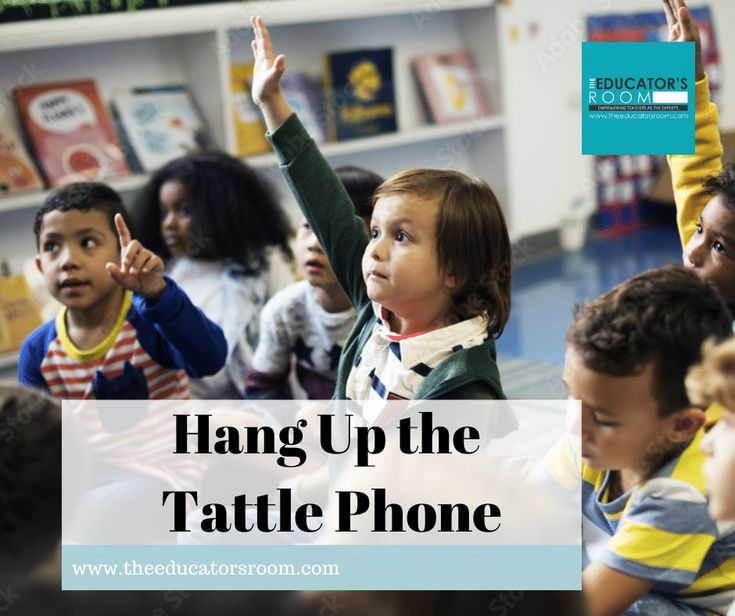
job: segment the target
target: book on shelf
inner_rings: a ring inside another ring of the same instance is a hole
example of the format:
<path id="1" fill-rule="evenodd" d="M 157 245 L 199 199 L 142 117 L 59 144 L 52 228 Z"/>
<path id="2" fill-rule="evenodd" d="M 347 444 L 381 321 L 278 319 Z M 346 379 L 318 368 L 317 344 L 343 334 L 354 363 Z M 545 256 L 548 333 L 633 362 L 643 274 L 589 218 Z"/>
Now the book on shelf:
<path id="1" fill-rule="evenodd" d="M 286 72 L 281 79 L 281 89 L 289 105 L 298 116 L 307 131 L 317 143 L 324 143 L 326 139 L 326 109 L 323 97 L 323 92 L 318 83 L 305 72 Z"/>
<path id="2" fill-rule="evenodd" d="M 41 318 L 38 305 L 23 275 L 14 275 L 12 276 L 0 276 L 0 353 L 18 350 L 28 334 L 41 325 Z"/>
<path id="3" fill-rule="evenodd" d="M 397 131 L 397 125 L 393 69 L 393 50 L 389 48 L 346 51 L 325 54 L 325 72 L 324 77 L 329 139 L 338 141 Z"/>
<path id="4" fill-rule="evenodd" d="M 237 155 L 242 157 L 271 151 L 271 147 L 265 136 L 266 129 L 259 109 L 252 100 L 251 93 L 253 70 L 253 63 L 231 64 L 231 103 Z"/>
<path id="5" fill-rule="evenodd" d="M 473 57 L 467 49 L 454 52 L 422 55 L 412 59 L 412 66 L 427 113 L 428 118 L 431 122 L 440 124 L 458 121 L 464 121 L 490 115 L 491 109 L 481 83 Z"/>
<path id="6" fill-rule="evenodd" d="M 161 86 L 134 88 L 124 91 L 114 93 L 111 105 L 129 163 L 136 171 L 153 172 L 171 160 L 208 147 L 211 143 L 204 124 L 187 86 L 178 84 Z"/>
<path id="7" fill-rule="evenodd" d="M 37 162 L 48 184 L 53 187 L 76 181 L 99 181 L 107 178 L 127 175 L 129 171 L 110 117 L 93 79 L 15 87 L 14 96 L 20 118 Z"/>
<path id="8" fill-rule="evenodd" d="M 43 183 L 26 149 L 18 132 L 8 123 L 0 122 L 0 195 L 25 190 L 39 190 L 43 188 Z"/>

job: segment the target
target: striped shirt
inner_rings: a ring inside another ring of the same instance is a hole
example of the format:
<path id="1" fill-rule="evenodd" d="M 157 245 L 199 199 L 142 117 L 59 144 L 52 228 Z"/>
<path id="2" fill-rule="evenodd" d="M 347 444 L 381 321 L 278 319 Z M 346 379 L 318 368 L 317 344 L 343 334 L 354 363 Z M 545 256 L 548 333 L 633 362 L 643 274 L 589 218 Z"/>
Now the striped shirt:
<path id="1" fill-rule="evenodd" d="M 90 349 L 78 349 L 69 337 L 66 321 L 67 308 L 63 309 L 56 318 L 31 333 L 22 346 L 19 363 L 19 380 L 21 384 L 45 388 L 56 397 L 66 399 L 176 399 L 189 398 L 188 376 L 197 377 L 218 371 L 224 363 L 227 349 L 222 330 L 203 315 L 169 278 L 162 298 L 154 306 L 148 306 L 144 298 L 126 291 L 113 329 L 101 343 Z"/>
<path id="2" fill-rule="evenodd" d="M 488 336 L 487 321 L 483 316 L 479 316 L 436 330 L 405 336 L 391 332 L 387 326 L 387 311 L 374 303 L 374 307 L 379 318 L 361 353 L 357 356 L 347 381 L 346 390 L 348 399 L 362 401 L 411 399 L 423 380 L 447 357 L 457 351 L 482 344 Z M 368 404 L 363 407 L 365 419 L 371 422 L 377 418 L 373 415 L 381 409 L 380 405 Z"/>
<path id="3" fill-rule="evenodd" d="M 649 478 L 613 500 L 608 499 L 610 471 L 593 469 L 582 463 L 582 508 L 585 519 L 609 537 L 605 546 L 595 554 L 595 559 L 613 569 L 632 576 L 656 581 L 650 592 L 661 593 L 702 613 L 725 614 L 735 595 L 735 527 L 731 524 L 718 524 L 709 516 L 705 477 L 702 471 L 704 456 L 700 446 L 704 431 L 700 431 L 683 451 L 661 467 Z M 575 455 L 568 441 L 562 441 L 546 457 L 546 468 L 550 475 L 562 484 L 568 484 L 562 477 L 569 477 Z"/>

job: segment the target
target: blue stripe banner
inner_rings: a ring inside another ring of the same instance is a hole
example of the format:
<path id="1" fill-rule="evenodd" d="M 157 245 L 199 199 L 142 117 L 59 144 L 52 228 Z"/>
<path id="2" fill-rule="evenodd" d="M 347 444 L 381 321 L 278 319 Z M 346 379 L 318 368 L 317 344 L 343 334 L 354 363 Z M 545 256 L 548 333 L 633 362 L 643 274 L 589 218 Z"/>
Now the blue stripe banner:
<path id="1" fill-rule="evenodd" d="M 224 545 L 65 545 L 62 549 L 62 590 L 431 590 L 581 590 L 581 547 L 577 545 L 503 545 L 499 546 L 415 545 Z"/>

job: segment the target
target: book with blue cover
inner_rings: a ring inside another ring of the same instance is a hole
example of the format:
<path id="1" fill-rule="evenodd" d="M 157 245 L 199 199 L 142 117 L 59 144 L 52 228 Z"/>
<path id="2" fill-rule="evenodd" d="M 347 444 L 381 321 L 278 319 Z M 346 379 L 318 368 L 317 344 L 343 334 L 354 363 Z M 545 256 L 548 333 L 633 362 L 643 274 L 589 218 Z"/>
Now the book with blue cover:
<path id="1" fill-rule="evenodd" d="M 397 131 L 392 47 L 380 49 L 365 49 L 330 53 L 325 55 L 325 91 L 327 108 L 328 132 L 330 141 L 339 141 Z"/>
<path id="2" fill-rule="evenodd" d="M 210 143 L 204 124 L 187 87 L 182 85 L 136 88 L 113 96 L 112 106 L 121 140 L 127 157 L 132 167 L 137 171 L 153 172 L 171 160 L 195 151 L 206 149 Z"/>

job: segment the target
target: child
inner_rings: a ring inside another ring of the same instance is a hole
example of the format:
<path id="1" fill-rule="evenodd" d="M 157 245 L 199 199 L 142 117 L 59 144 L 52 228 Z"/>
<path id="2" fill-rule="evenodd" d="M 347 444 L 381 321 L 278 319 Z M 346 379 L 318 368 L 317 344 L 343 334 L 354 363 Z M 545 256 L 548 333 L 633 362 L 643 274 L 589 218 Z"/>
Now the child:
<path id="1" fill-rule="evenodd" d="M 733 580 L 723 573 L 735 567 L 735 546 L 709 517 L 702 469 L 703 457 L 700 449 L 705 413 L 688 400 L 684 384 L 687 368 L 699 359 L 701 346 L 707 339 L 724 339 L 730 331 L 731 316 L 714 287 L 679 265 L 642 272 L 586 305 L 578 306 L 567 336 L 564 381 L 571 397 L 582 401 L 582 508 L 585 521 L 605 536 L 606 543 L 583 571 L 582 581 L 593 615 L 634 614 L 691 614 L 722 613 L 733 597 Z M 547 456 L 547 471 L 558 480 L 574 456 L 567 442 L 561 444 Z"/>
<path id="2" fill-rule="evenodd" d="M 721 160 L 723 151 L 719 136 L 717 107 L 710 102 L 708 82 L 703 69 L 700 38 L 697 25 L 686 6 L 685 0 L 663 0 L 669 31 L 669 41 L 695 41 L 695 130 L 696 150 L 694 156 L 669 156 L 668 161 L 671 169 L 678 223 L 683 249 L 684 265 L 691 268 L 701 277 L 714 283 L 731 309 L 735 308 L 735 265 L 732 260 L 735 253 L 735 168 L 732 163 L 722 168 Z"/>
<path id="3" fill-rule="evenodd" d="M 197 378 L 219 371 L 225 362 L 226 343 L 221 329 L 203 315 L 173 281 L 164 277 L 162 260 L 129 235 L 124 206 L 118 194 L 106 185 L 94 183 L 75 183 L 52 192 L 37 213 L 34 227 L 39 253 L 35 263 L 45 278 L 49 292 L 65 306 L 57 317 L 31 333 L 22 345 L 19 363 L 20 384 L 45 388 L 58 398 L 136 399 L 157 398 L 188 398 L 188 375 Z"/>
<path id="4" fill-rule="evenodd" d="M 710 500 L 709 507 L 713 518 L 719 521 L 735 521 L 735 338 L 731 338 L 717 345 L 708 344 L 703 351 L 703 361 L 691 369 L 686 381 L 688 395 L 696 404 L 708 405 L 716 401 L 725 409 L 721 419 L 705 436 L 702 441 L 702 448 L 708 458 L 704 468 Z"/>
<path id="5" fill-rule="evenodd" d="M 40 392 L 7 384 L 0 384 L 0 441 L 2 445 L 0 457 L 0 543 L 0 578 L 7 583 L 13 580 L 22 581 L 31 570 L 51 557 L 61 540 L 61 407 L 56 400 Z"/>
<path id="6" fill-rule="evenodd" d="M 334 392 L 339 357 L 348 334 L 355 320 L 355 312 L 339 284 L 309 223 L 303 219 L 296 236 L 296 254 L 299 265 L 303 268 L 305 280 L 298 282 L 279 292 L 266 305 L 260 317 L 260 337 L 253 361 L 253 368 L 247 374 L 246 398 L 287 399 L 293 397 L 288 384 L 292 355 L 295 359 L 297 383 L 309 399 L 330 399 Z M 346 165 L 335 170 L 351 199 L 356 212 L 368 229 L 372 210 L 373 193 L 384 180 L 370 171 Z"/>
<path id="7" fill-rule="evenodd" d="M 189 155 L 172 161 L 156 172 L 142 191 L 135 208 L 141 242 L 165 260 L 169 276 L 179 284 L 196 306 L 223 329 L 228 347 L 227 364 L 214 375 L 190 382 L 194 398 L 222 399 L 243 397 L 245 372 L 252 362 L 253 352 L 258 340 L 258 315 L 269 298 L 277 291 L 293 281 L 288 243 L 289 224 L 272 191 L 253 169 L 234 157 L 216 151 Z"/>
<path id="8" fill-rule="evenodd" d="M 493 336 L 501 334 L 508 317 L 510 305 L 510 243 L 502 211 L 488 184 L 453 171 L 416 169 L 392 177 L 377 189 L 369 239 L 359 218 L 355 216 L 345 190 L 287 104 L 278 84 L 286 63 L 284 56 L 275 56 L 267 29 L 259 17 L 253 17 L 255 65 L 252 88 L 253 99 L 261 108 L 284 175 L 328 257 L 337 278 L 359 314 L 340 358 L 335 395 L 339 399 L 423 399 L 504 398 L 497 369 Z"/>

